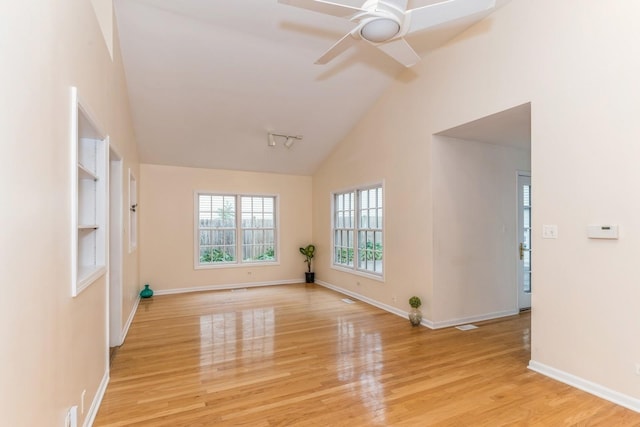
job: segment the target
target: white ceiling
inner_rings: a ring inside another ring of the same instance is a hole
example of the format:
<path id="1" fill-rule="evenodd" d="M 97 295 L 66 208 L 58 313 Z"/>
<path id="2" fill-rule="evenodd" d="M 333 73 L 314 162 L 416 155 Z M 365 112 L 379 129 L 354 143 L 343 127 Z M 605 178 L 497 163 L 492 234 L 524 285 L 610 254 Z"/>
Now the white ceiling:
<path id="1" fill-rule="evenodd" d="M 336 41 L 354 27 L 346 20 L 280 4 L 275 0 L 115 0 L 116 16 L 141 163 L 310 175 L 404 68 L 369 44 L 361 43 L 325 66 L 314 65 L 314 61 Z M 406 38 L 420 56 L 424 56 L 487 15 L 477 15 Z M 280 142 L 275 149 L 267 146 L 267 131 L 304 136 L 288 150 Z M 439 0 L 409 0 L 409 9 L 441 1 Z M 364 0 L 340 0 L 345 4 L 360 6 Z M 499 7 L 510 0 L 498 0 Z"/>
<path id="2" fill-rule="evenodd" d="M 493 144 L 513 147 L 523 150 L 529 151 L 531 147 L 531 103 L 526 103 L 464 124 L 439 133 L 439 135 L 460 139 L 478 141 Z"/>

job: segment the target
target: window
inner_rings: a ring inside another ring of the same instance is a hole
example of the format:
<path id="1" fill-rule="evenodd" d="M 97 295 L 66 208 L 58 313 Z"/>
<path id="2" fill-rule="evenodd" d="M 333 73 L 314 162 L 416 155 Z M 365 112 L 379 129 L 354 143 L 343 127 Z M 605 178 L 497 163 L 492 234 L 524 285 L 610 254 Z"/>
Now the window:
<path id="1" fill-rule="evenodd" d="M 273 263 L 277 261 L 276 246 L 276 204 L 277 200 L 275 196 L 255 196 L 196 193 L 196 200 L 196 241 L 198 242 L 196 256 L 196 267 L 218 266 L 223 265 L 236 265 L 246 263 Z"/>
<path id="2" fill-rule="evenodd" d="M 382 185 L 370 187 L 339 193 L 333 194 L 333 262 L 334 266 L 371 274 L 383 276 L 383 192 Z"/>

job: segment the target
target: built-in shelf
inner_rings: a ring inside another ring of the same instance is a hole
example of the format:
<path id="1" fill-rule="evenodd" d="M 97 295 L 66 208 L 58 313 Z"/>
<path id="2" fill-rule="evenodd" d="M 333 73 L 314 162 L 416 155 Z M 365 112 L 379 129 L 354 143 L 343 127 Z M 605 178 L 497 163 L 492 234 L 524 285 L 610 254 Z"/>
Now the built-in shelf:
<path id="1" fill-rule="evenodd" d="M 92 171 L 88 169 L 83 165 L 79 163 L 78 166 L 78 178 L 82 180 L 89 180 L 96 181 L 98 180 L 98 176 Z"/>
<path id="2" fill-rule="evenodd" d="M 72 295 L 75 296 L 106 273 L 106 205 L 107 137 L 85 105 L 79 100 L 76 88 L 72 88 L 72 133 L 71 149 L 73 154 L 72 173 L 72 233 Z"/>
<path id="3" fill-rule="evenodd" d="M 94 230 L 99 228 L 99 225 L 95 224 L 82 224 L 78 225 L 78 227 L 79 230 Z"/>

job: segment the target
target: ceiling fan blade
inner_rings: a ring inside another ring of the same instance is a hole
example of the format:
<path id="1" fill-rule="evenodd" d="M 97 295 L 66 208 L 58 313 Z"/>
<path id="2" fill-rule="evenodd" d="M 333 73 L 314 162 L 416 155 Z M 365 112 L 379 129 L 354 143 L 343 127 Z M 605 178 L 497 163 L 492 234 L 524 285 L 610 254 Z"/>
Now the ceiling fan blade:
<path id="1" fill-rule="evenodd" d="M 418 63 L 421 59 L 404 38 L 397 38 L 397 39 L 384 43 L 375 46 L 378 48 L 401 64 L 408 68 Z"/>
<path id="2" fill-rule="evenodd" d="M 349 18 L 358 13 L 365 11 L 364 9 L 322 0 L 278 0 L 278 3 L 297 7 L 321 13 L 344 18 Z"/>
<path id="3" fill-rule="evenodd" d="M 446 22 L 452 21 L 474 14 L 486 11 L 495 7 L 496 0 L 450 0 L 410 10 L 405 13 L 405 24 L 409 23 L 408 33 L 422 30 L 430 28 Z"/>
<path id="4" fill-rule="evenodd" d="M 315 62 L 315 64 L 323 65 L 327 63 L 357 43 L 358 39 L 352 31 L 343 37 L 330 48 L 319 58 Z"/>
<path id="5" fill-rule="evenodd" d="M 408 0 L 383 0 L 382 2 L 392 6 L 396 8 L 402 12 L 406 12 Z"/>

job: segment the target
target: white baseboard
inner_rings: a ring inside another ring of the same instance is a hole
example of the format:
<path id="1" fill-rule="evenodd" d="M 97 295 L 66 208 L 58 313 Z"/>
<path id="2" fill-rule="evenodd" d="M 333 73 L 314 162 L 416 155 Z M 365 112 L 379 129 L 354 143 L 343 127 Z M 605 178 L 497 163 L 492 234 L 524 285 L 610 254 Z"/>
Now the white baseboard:
<path id="1" fill-rule="evenodd" d="M 359 300 L 388 312 L 407 319 L 408 317 L 408 312 L 380 302 L 360 294 L 339 287 L 326 282 L 317 280 L 316 283 L 324 287 Z M 433 322 L 423 318 L 421 324 L 422 325 L 434 329 Z"/>
<path id="2" fill-rule="evenodd" d="M 604 399 L 639 413 L 640 411 L 640 400 L 613 390 L 603 386 L 549 366 L 532 360 L 530 360 L 528 368 L 541 374 Z"/>
<path id="3" fill-rule="evenodd" d="M 431 329 L 438 329 L 486 320 L 489 320 L 518 314 L 519 310 L 514 309 L 505 311 L 489 313 L 481 315 L 436 322 L 423 318 L 421 325 L 425 326 Z M 339 287 L 323 281 L 316 281 L 316 283 L 340 293 L 350 296 L 386 311 L 404 318 L 408 318 L 408 312 L 372 299 L 365 296 Z"/>
<path id="4" fill-rule="evenodd" d="M 304 280 L 300 279 L 289 279 L 287 280 L 282 280 L 266 282 L 253 282 L 234 284 L 208 285 L 188 288 L 180 288 L 164 290 L 154 290 L 154 295 L 165 295 L 204 291 L 219 290 L 225 290 L 255 287 L 272 286 L 290 284 L 304 283 Z"/>
<path id="5" fill-rule="evenodd" d="M 120 345 L 122 345 L 123 344 L 125 340 L 132 322 L 137 311 L 137 310 L 141 297 L 138 295 L 126 322 L 122 331 L 120 339 Z"/>
<path id="6" fill-rule="evenodd" d="M 108 367 L 105 371 L 103 378 L 100 384 L 83 423 L 83 427 L 91 427 L 94 422 L 109 382 L 109 371 Z"/>
<path id="7" fill-rule="evenodd" d="M 514 309 L 512 310 L 508 310 L 496 312 L 488 313 L 480 315 L 466 317 L 447 320 L 444 321 L 434 322 L 434 329 L 439 329 L 448 327 L 461 325 L 470 323 L 477 322 L 511 316 L 515 315 L 519 313 L 519 309 Z"/>

